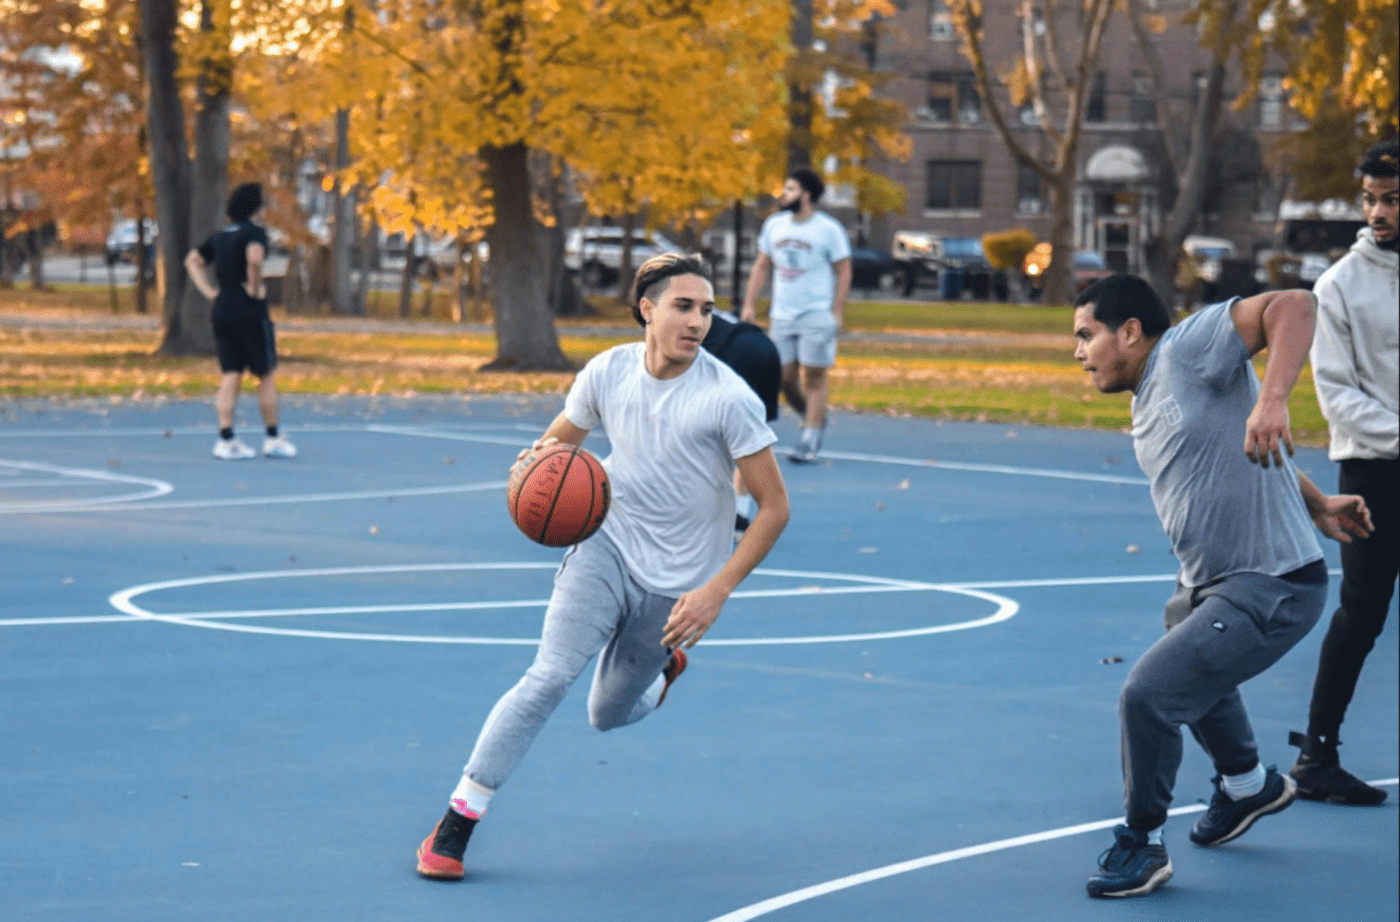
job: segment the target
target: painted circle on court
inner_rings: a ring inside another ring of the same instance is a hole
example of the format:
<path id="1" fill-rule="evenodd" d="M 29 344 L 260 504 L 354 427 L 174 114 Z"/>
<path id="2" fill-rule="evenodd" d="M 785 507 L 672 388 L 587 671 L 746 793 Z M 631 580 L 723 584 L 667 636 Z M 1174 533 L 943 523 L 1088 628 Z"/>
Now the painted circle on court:
<path id="1" fill-rule="evenodd" d="M 234 632 L 327 639 L 411 643 L 537 646 L 538 636 L 524 638 L 401 634 L 285 628 L 234 622 L 226 619 L 355 614 L 387 614 L 430 611 L 544 607 L 548 599 L 360 606 L 325 606 L 279 609 L 155 613 L 137 603 L 139 597 L 169 589 L 263 580 L 422 572 L 557 569 L 558 563 L 518 562 L 510 563 L 462 563 L 372 566 L 223 574 L 141 584 L 113 593 L 108 600 L 115 609 L 133 617 L 185 626 Z M 897 630 L 846 634 L 751 638 L 718 638 L 701 640 L 701 646 L 761 646 L 851 642 L 896 639 L 973 629 L 1008 620 L 1019 611 L 1019 603 L 1005 596 L 966 587 L 862 575 L 759 568 L 753 575 L 832 582 L 838 586 L 807 585 L 786 589 L 767 589 L 733 593 L 731 598 L 816 597 L 855 594 L 926 592 L 940 592 L 980 599 L 996 607 L 990 615 L 965 621 Z"/>

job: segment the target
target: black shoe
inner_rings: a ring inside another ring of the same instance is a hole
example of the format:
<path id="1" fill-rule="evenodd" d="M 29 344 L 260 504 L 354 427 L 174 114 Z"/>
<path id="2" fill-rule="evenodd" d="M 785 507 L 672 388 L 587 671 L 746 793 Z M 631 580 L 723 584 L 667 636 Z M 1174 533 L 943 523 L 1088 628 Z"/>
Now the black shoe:
<path id="1" fill-rule="evenodd" d="M 464 816 L 449 808 L 446 814 L 429 835 L 420 845 L 417 852 L 417 871 L 423 877 L 447 880 L 461 880 L 464 876 L 462 860 L 470 837 L 478 821 Z"/>
<path id="2" fill-rule="evenodd" d="M 1267 768 L 1264 786 L 1260 793 L 1238 801 L 1233 800 L 1225 791 L 1222 778 L 1219 774 L 1211 780 L 1217 787 L 1207 810 L 1194 825 L 1189 838 L 1198 845 L 1213 846 L 1229 842 L 1246 832 L 1258 818 L 1280 812 L 1292 804 L 1297 792 L 1297 784 L 1291 776 L 1279 774 L 1274 766 Z"/>
<path id="3" fill-rule="evenodd" d="M 798 444 L 787 456 L 788 461 L 795 464 L 811 464 L 817 462 L 818 452 L 818 448 L 810 443 L 803 441 Z"/>
<path id="4" fill-rule="evenodd" d="M 1090 897 L 1128 897 L 1149 893 L 1167 882 L 1173 874 L 1173 867 L 1164 845 L 1149 844 L 1147 834 L 1130 828 L 1125 824 L 1114 828 L 1115 844 L 1098 858 L 1099 870 L 1087 881 L 1086 888 Z"/>
<path id="5" fill-rule="evenodd" d="M 1298 796 L 1308 800 L 1340 805 L 1373 806 L 1382 804 L 1387 798 L 1387 792 L 1367 784 L 1341 767 L 1337 750 L 1338 742 L 1325 742 L 1317 738 L 1290 732 L 1289 743 L 1302 749 L 1299 758 L 1289 773 L 1298 784 Z"/>

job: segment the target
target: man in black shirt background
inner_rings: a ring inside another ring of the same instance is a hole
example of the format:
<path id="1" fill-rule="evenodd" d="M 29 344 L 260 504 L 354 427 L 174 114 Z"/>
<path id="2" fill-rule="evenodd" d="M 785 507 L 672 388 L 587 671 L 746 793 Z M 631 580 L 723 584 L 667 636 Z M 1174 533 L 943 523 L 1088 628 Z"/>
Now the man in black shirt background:
<path id="1" fill-rule="evenodd" d="M 290 458 L 296 455 L 296 447 L 279 433 L 278 395 L 275 384 L 276 350 L 274 327 L 270 319 L 262 270 L 269 242 L 265 229 L 256 221 L 264 203 L 260 183 L 245 183 L 232 190 L 226 210 L 231 223 L 186 255 L 185 266 L 196 287 L 213 302 L 212 314 L 221 378 L 215 401 L 220 434 L 212 452 L 221 460 L 241 460 L 256 457 L 256 452 L 236 437 L 233 428 L 236 403 L 245 370 L 257 377 L 259 406 L 266 433 L 262 451 L 267 457 Z M 212 265 L 217 285 L 210 281 L 207 270 Z"/>

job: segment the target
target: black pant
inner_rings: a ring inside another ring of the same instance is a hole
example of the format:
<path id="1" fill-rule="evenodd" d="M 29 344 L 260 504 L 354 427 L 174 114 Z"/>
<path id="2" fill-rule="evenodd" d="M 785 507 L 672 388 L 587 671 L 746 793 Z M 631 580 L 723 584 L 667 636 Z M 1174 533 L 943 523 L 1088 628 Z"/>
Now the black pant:
<path id="1" fill-rule="evenodd" d="M 1383 629 L 1400 571 L 1400 460 L 1352 459 L 1340 462 L 1339 492 L 1363 495 L 1372 515 L 1375 532 L 1368 538 L 1354 540 L 1340 548 L 1343 572 L 1339 607 L 1334 613 L 1322 646 L 1309 714 L 1308 734 L 1334 744 L 1366 659 Z"/>

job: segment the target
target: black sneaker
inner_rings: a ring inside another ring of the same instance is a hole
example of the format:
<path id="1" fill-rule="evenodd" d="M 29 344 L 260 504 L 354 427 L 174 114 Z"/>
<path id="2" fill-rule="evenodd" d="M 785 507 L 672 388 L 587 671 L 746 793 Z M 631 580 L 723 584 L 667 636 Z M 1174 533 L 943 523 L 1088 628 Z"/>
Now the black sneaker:
<path id="1" fill-rule="evenodd" d="M 1375 806 L 1382 804 L 1387 798 L 1387 792 L 1367 784 L 1341 767 L 1335 743 L 1324 743 L 1320 740 L 1291 731 L 1289 740 L 1291 745 L 1297 746 L 1303 751 L 1289 773 L 1298 784 L 1298 796 L 1308 800 L 1340 805 Z"/>
<path id="2" fill-rule="evenodd" d="M 1215 846 L 1231 841 L 1246 832 L 1258 818 L 1280 812 L 1292 804 L 1297 792 L 1297 784 L 1291 776 L 1279 774 L 1273 765 L 1267 769 L 1264 786 L 1260 793 L 1236 802 L 1225 792 L 1221 776 L 1217 775 L 1212 780 L 1216 788 L 1209 807 L 1193 827 L 1189 837 L 1194 843 L 1204 846 Z"/>
<path id="3" fill-rule="evenodd" d="M 795 448 L 791 450 L 787 456 L 788 461 L 795 464 L 812 464 L 817 461 L 818 453 L 818 447 L 802 440 Z"/>
<path id="4" fill-rule="evenodd" d="M 1167 882 L 1173 874 L 1173 867 L 1164 845 L 1149 844 L 1147 834 L 1133 829 L 1126 825 L 1119 825 L 1114 828 L 1115 844 L 1098 858 L 1099 870 L 1087 881 L 1086 888 L 1090 897 L 1128 897 L 1149 893 Z"/>

